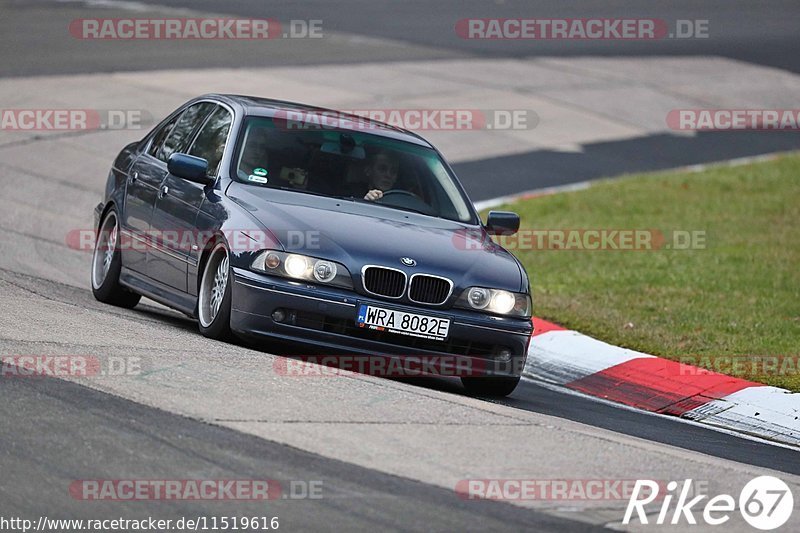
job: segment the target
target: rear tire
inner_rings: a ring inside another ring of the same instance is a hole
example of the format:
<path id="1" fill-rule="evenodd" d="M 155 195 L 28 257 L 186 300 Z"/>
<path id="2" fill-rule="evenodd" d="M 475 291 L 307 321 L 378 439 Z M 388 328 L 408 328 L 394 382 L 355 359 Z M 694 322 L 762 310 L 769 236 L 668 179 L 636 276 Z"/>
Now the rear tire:
<path id="1" fill-rule="evenodd" d="M 205 263 L 198 295 L 197 313 L 200 332 L 207 337 L 218 340 L 229 340 L 232 336 L 230 327 L 231 305 L 231 282 L 229 256 L 228 250 L 223 242 L 217 242 L 213 247 Z"/>
<path id="2" fill-rule="evenodd" d="M 134 308 L 141 299 L 140 295 L 130 291 L 118 283 L 121 269 L 121 254 L 119 248 L 120 237 L 119 232 L 119 220 L 116 209 L 112 207 L 106 214 L 98 232 L 92 260 L 91 282 L 93 295 L 97 300 L 107 304 L 125 308 Z"/>
<path id="3" fill-rule="evenodd" d="M 494 397 L 503 397 L 507 396 L 513 392 L 520 381 L 520 377 L 503 377 L 494 376 L 490 377 L 462 377 L 461 381 L 468 393 L 473 396 Z"/>

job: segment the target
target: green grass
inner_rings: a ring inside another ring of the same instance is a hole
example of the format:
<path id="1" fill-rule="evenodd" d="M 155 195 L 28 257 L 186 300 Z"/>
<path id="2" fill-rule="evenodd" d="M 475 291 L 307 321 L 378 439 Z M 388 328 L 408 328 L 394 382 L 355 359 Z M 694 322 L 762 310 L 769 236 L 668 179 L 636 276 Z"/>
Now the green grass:
<path id="1" fill-rule="evenodd" d="M 550 229 L 658 229 L 668 236 L 674 230 L 706 231 L 705 249 L 632 251 L 592 250 L 513 250 L 530 273 L 535 315 L 613 344 L 672 359 L 730 356 L 789 356 L 793 362 L 800 359 L 800 154 L 794 153 L 775 160 L 738 167 L 715 167 L 699 173 L 674 172 L 634 176 L 599 183 L 586 190 L 536 198 L 497 208 L 519 212 L 523 228 Z M 783 367 L 785 372 L 733 372 L 741 377 L 800 391 L 800 374 L 796 364 Z"/>

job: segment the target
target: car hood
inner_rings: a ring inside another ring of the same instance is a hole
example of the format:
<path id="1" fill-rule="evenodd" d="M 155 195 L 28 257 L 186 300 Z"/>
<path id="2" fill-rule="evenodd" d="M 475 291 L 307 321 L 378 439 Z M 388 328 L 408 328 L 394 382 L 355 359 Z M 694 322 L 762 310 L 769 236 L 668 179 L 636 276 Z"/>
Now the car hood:
<path id="1" fill-rule="evenodd" d="M 364 265 L 377 265 L 400 269 L 410 274 L 423 273 L 449 277 L 457 287 L 484 286 L 516 291 L 527 291 L 527 279 L 516 260 L 509 252 L 492 242 L 482 227 L 418 214 L 368 203 L 244 185 L 235 182 L 227 189 L 227 196 L 247 211 L 261 226 L 258 230 L 272 233 L 283 250 L 336 261 L 345 265 L 352 274 L 359 273 Z M 409 267 L 400 262 L 402 257 L 416 260 L 416 266 Z"/>

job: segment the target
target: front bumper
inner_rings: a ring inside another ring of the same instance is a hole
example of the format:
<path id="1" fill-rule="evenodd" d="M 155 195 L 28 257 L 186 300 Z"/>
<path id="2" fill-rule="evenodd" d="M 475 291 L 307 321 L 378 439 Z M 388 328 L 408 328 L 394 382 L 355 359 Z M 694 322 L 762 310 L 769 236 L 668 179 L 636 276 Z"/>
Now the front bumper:
<path id="1" fill-rule="evenodd" d="M 326 354 L 346 354 L 395 357 L 400 356 L 447 356 L 467 363 L 460 368 L 474 369 L 476 375 L 519 376 L 523 370 L 533 325 L 529 319 L 495 317 L 457 309 L 437 309 L 433 307 L 402 305 L 361 295 L 351 291 L 308 284 L 260 274 L 233 267 L 231 328 L 240 335 L 278 339 Z M 359 304 L 369 304 L 412 313 L 449 318 L 451 322 L 448 338 L 444 342 L 358 328 L 355 321 Z M 272 314 L 277 309 L 285 310 L 285 319 L 281 322 L 274 321 Z"/>

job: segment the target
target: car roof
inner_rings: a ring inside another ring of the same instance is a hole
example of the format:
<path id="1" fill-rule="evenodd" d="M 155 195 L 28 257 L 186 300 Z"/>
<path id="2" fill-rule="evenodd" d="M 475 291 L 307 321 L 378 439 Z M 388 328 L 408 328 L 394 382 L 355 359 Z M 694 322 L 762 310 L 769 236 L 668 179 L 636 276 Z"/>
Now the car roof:
<path id="1" fill-rule="evenodd" d="M 342 127 L 337 129 L 355 131 L 366 131 L 371 134 L 395 139 L 431 148 L 434 148 L 428 141 L 414 132 L 365 117 L 336 110 L 289 101 L 242 95 L 224 94 L 207 94 L 200 98 L 209 98 L 219 100 L 241 110 L 244 115 L 251 116 L 272 117 L 283 112 L 299 112 L 307 116 L 321 116 L 334 114 L 339 117 L 351 119 L 353 127 L 348 127 L 348 121 L 340 123 Z"/>

